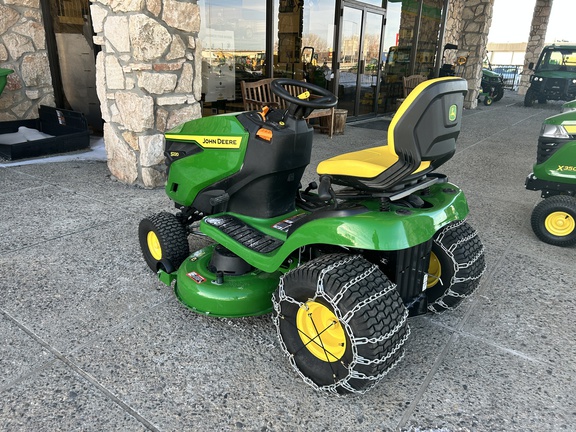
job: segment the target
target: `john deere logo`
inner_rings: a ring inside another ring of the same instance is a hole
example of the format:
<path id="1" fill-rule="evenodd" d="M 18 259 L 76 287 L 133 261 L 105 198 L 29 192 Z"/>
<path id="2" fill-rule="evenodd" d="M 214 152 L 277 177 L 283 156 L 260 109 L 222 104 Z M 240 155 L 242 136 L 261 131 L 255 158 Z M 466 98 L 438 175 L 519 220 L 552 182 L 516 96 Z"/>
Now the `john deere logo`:
<path id="1" fill-rule="evenodd" d="M 451 105 L 449 109 L 449 120 L 451 121 L 455 121 L 457 117 L 457 106 L 455 105 Z"/>

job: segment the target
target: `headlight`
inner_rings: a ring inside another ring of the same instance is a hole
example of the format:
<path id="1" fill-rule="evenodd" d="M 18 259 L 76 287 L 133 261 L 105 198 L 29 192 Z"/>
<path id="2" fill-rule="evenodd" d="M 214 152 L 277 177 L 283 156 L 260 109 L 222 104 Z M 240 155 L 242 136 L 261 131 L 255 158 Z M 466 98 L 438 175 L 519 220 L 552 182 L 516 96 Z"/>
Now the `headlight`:
<path id="1" fill-rule="evenodd" d="M 540 135 L 544 137 L 553 138 L 564 138 L 568 139 L 570 137 L 563 126 L 559 125 L 543 124 L 542 126 Z"/>

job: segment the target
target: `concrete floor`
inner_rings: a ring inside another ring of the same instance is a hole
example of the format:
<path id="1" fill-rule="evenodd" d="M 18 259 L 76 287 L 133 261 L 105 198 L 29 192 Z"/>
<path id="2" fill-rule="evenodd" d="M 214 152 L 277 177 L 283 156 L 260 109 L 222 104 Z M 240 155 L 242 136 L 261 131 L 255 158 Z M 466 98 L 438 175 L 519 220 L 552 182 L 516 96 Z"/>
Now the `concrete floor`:
<path id="1" fill-rule="evenodd" d="M 361 396 L 331 397 L 316 393 L 299 379 L 282 356 L 270 316 L 239 319 L 219 319 L 196 315 L 178 302 L 170 289 L 158 281 L 143 261 L 137 239 L 137 224 L 146 215 L 173 208 L 162 190 L 146 190 L 112 181 L 105 163 L 99 161 L 67 160 L 30 165 L 0 164 L 0 232 L 0 431 L 181 431 L 185 430 L 314 431 L 575 431 L 576 341 L 572 313 L 576 306 L 575 248 L 562 249 L 539 242 L 530 228 L 530 214 L 540 195 L 524 189 L 524 180 L 535 162 L 537 138 L 542 120 L 559 111 L 559 103 L 525 109 L 519 96 L 508 92 L 502 101 L 465 113 L 456 156 L 440 169 L 466 192 L 471 209 L 469 223 L 478 230 L 486 248 L 488 268 L 476 293 L 454 312 L 410 318 L 411 333 L 404 360 L 370 392 Z M 345 134 L 331 139 L 316 133 L 313 160 L 385 142 L 385 132 L 347 125 Z M 305 179 L 315 179 L 310 169 Z"/>

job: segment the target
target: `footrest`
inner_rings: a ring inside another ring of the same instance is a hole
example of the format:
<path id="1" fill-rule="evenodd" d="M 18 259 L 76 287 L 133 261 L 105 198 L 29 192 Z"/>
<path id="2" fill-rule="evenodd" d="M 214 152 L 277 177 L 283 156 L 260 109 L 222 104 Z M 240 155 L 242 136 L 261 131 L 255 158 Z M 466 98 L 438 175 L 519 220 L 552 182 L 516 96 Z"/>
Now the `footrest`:
<path id="1" fill-rule="evenodd" d="M 227 215 L 219 217 L 207 217 L 204 222 L 216 228 L 226 234 L 233 239 L 248 248 L 260 253 L 268 253 L 273 251 L 280 247 L 284 242 L 271 236 L 267 235 L 256 229 L 248 225 L 234 216 Z"/>

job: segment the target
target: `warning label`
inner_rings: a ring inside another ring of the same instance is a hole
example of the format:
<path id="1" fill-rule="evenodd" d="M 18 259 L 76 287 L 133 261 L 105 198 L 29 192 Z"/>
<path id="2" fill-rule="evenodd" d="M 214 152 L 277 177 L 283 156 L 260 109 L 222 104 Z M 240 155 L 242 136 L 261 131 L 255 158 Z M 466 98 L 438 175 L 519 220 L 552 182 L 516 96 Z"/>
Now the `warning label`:
<path id="1" fill-rule="evenodd" d="M 278 230 L 285 232 L 287 232 L 294 223 L 306 215 L 305 213 L 302 213 L 276 223 L 272 227 Z"/>
<path id="2" fill-rule="evenodd" d="M 202 276 L 196 272 L 189 272 L 191 273 L 187 273 L 187 276 L 193 280 L 198 284 L 200 284 L 206 281 L 206 279 Z"/>

